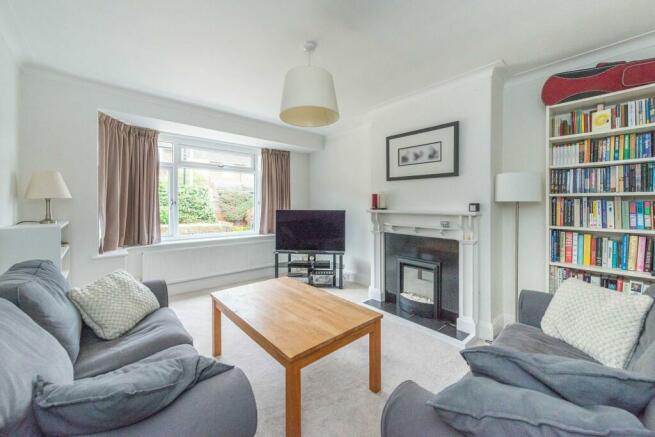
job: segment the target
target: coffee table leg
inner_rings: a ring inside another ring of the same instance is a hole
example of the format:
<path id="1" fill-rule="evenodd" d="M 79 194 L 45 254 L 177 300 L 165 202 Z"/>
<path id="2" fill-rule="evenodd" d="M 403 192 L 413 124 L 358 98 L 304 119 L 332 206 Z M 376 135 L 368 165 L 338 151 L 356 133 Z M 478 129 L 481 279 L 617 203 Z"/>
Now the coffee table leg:
<path id="1" fill-rule="evenodd" d="M 291 364 L 286 367 L 286 437 L 299 437 L 301 434 L 301 370 L 299 366 L 295 364 Z"/>
<path id="2" fill-rule="evenodd" d="M 374 324 L 372 330 L 369 335 L 369 387 L 372 392 L 377 393 L 381 390 L 381 323 L 379 319 Z"/>
<path id="3" fill-rule="evenodd" d="M 213 317 L 212 321 L 213 327 L 213 344 L 212 355 L 215 356 L 221 355 L 222 351 L 221 344 L 221 313 L 220 309 L 218 305 L 215 301 L 212 301 L 213 311 Z"/>

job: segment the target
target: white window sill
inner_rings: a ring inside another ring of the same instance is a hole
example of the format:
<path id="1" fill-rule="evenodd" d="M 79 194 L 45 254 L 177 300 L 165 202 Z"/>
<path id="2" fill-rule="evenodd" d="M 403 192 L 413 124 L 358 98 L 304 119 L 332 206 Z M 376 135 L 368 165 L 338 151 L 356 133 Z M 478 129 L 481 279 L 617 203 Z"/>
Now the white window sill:
<path id="1" fill-rule="evenodd" d="M 111 251 L 106 252 L 93 256 L 92 259 L 104 259 L 113 258 L 124 257 L 129 255 L 128 250 L 126 249 L 120 248 L 122 249 L 118 249 Z"/>
<path id="2" fill-rule="evenodd" d="M 156 244 L 145 246 L 136 246 L 118 249 L 93 256 L 92 259 L 103 259 L 121 257 L 126 257 L 132 252 L 154 251 L 158 250 L 218 246 L 236 245 L 246 243 L 255 243 L 263 241 L 274 240 L 276 234 L 242 234 L 240 235 L 216 236 L 204 238 L 170 239 Z"/>
<path id="3" fill-rule="evenodd" d="M 200 237 L 181 238 L 173 239 L 162 239 L 161 243 L 145 246 L 137 246 L 126 249 L 131 250 L 136 249 L 143 250 L 156 250 L 162 248 L 193 246 L 216 246 L 247 242 L 253 242 L 274 239 L 276 234 L 263 234 L 247 233 L 247 234 Z"/>

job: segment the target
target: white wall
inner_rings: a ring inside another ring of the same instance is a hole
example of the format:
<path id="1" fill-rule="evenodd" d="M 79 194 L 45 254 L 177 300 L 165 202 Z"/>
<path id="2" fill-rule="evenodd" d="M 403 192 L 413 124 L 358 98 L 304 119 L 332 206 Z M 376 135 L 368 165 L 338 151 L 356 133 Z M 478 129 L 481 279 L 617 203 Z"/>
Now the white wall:
<path id="1" fill-rule="evenodd" d="M 601 61 L 634 60 L 655 57 L 655 35 L 634 40 L 558 63 L 545 68 L 512 78 L 506 82 L 503 95 L 503 134 L 502 171 L 533 171 L 541 173 L 544 182 L 547 169 L 546 160 L 546 131 L 545 108 L 540 96 L 543 84 L 550 75 L 559 72 L 590 67 Z M 530 289 L 547 291 L 547 267 L 546 206 L 545 202 L 521 205 L 519 244 L 519 289 Z M 506 324 L 514 320 L 514 263 L 510 261 L 503 264 L 503 304 Z M 505 260 L 514 260 L 514 225 L 513 206 L 502 206 L 503 235 L 502 256 Z"/>
<path id="2" fill-rule="evenodd" d="M 180 246 L 163 246 L 146 250 L 132 249 L 129 257 L 97 257 L 98 226 L 97 213 L 97 111 L 101 108 L 163 120 L 170 120 L 207 129 L 222 130 L 243 135 L 250 131 L 253 137 L 269 136 L 269 140 L 301 147 L 305 143 L 312 147 L 322 144 L 322 136 L 211 110 L 84 80 L 34 67 L 24 67 L 21 72 L 20 89 L 20 107 L 19 190 L 24 190 L 33 171 L 42 168 L 50 168 L 60 170 L 71 191 L 72 200 L 54 201 L 53 213 L 57 218 L 70 220 L 68 235 L 71 245 L 71 280 L 74 285 L 86 283 L 116 268 L 127 268 L 136 274 L 148 278 L 159 277 L 178 284 L 181 290 L 189 280 L 200 279 L 204 285 L 210 286 L 213 275 L 236 275 L 249 270 L 252 275 L 268 275 L 273 261 L 273 244 L 271 238 L 260 237 L 248 243 L 243 250 L 233 246 L 199 244 L 188 250 L 179 250 Z M 293 207 L 307 208 L 307 170 L 308 158 L 292 152 L 291 165 Z M 43 213 L 43 201 L 21 201 L 19 210 L 22 219 L 39 219 Z M 151 251 L 165 251 L 166 256 L 158 256 Z M 257 272 L 250 271 L 257 266 Z"/>
<path id="3" fill-rule="evenodd" d="M 8 46 L 0 34 L 0 226 L 14 224 L 17 214 L 16 176 L 18 164 L 18 67 Z"/>
<path id="4" fill-rule="evenodd" d="M 325 151 L 310 154 L 310 207 L 314 209 L 346 209 L 346 253 L 344 257 L 345 273 L 354 281 L 364 285 L 369 285 L 372 254 L 372 238 L 370 222 L 366 209 L 370 206 L 371 178 L 369 126 L 364 125 L 326 138 Z"/>
<path id="5" fill-rule="evenodd" d="M 304 209 L 309 208 L 309 169 L 310 155 L 305 153 L 296 153 L 292 152 L 290 155 L 290 173 L 291 187 L 290 191 L 291 209 Z"/>
<path id="6" fill-rule="evenodd" d="M 479 255 L 480 263 L 480 278 L 479 333 L 482 338 L 491 338 L 500 325 L 494 327 L 494 318 L 501 314 L 501 305 L 492 308 L 492 295 L 502 295 L 495 285 L 502 283 L 494 274 L 500 270 L 500 257 L 491 257 L 492 213 L 495 209 L 492 186 L 494 170 L 500 167 L 500 135 L 492 136 L 492 124 L 500 127 L 502 113 L 492 103 L 492 94 L 499 95 L 503 84 L 494 76 L 495 68 L 488 68 L 384 105 L 369 112 L 366 124 L 356 129 L 327 137 L 324 151 L 311 154 L 310 176 L 312 191 L 310 205 L 314 208 L 345 208 L 348 216 L 346 250 L 347 269 L 355 269 L 358 278 L 362 283 L 365 276 L 370 279 L 370 268 L 372 260 L 372 242 L 370 218 L 365 211 L 370 205 L 370 192 L 385 192 L 388 196 L 388 206 L 392 209 L 452 209 L 467 210 L 468 203 L 476 202 L 481 204 Z M 460 120 L 460 161 L 459 176 L 453 177 L 386 182 L 386 136 Z M 493 109 L 498 112 L 492 117 Z"/>

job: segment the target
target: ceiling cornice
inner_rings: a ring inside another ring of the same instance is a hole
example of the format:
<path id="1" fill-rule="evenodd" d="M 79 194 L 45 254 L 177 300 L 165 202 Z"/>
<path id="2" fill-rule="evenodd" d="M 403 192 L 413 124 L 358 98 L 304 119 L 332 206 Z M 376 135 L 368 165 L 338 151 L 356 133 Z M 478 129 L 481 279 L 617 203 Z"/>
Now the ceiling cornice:
<path id="1" fill-rule="evenodd" d="M 541 79 L 546 75 L 569 69 L 582 68 L 587 65 L 592 65 L 602 61 L 609 60 L 633 51 L 655 47 L 655 30 L 645 33 L 610 44 L 567 57 L 527 70 L 515 73 L 508 77 L 506 82 L 506 86 L 514 86 L 537 79 Z"/>

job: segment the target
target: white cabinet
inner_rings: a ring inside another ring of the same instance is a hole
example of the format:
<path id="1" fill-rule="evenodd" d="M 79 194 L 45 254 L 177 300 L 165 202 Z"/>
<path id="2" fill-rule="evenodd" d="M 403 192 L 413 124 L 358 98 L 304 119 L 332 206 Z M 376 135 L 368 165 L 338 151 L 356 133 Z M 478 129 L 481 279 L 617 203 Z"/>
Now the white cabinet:
<path id="1" fill-rule="evenodd" d="M 42 259 L 51 260 L 67 279 L 70 271 L 70 246 L 67 242 L 66 233 L 68 226 L 68 221 L 62 221 L 54 224 L 24 223 L 0 228 L 0 274 L 13 265 L 19 262 L 32 259 Z"/>

